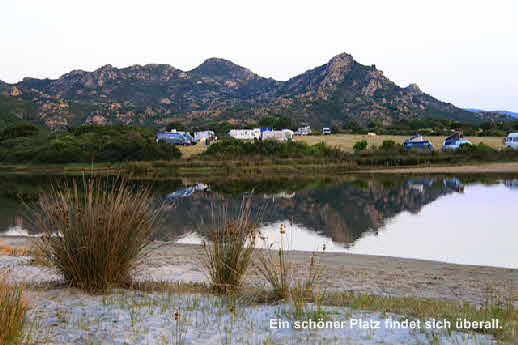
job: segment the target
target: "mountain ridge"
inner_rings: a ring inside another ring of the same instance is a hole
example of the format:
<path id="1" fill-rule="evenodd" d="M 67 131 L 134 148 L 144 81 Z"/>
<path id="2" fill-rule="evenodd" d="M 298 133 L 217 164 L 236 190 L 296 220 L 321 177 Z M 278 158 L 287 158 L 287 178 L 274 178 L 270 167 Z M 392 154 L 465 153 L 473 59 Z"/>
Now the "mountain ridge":
<path id="1" fill-rule="evenodd" d="M 100 67 L 93 71 L 73 70 L 56 79 L 40 79 L 27 77 L 18 83 L 10 84 L 0 81 L 0 116 L 13 120 L 38 122 L 54 129 L 86 123 L 122 123 L 153 127 L 163 127 L 168 121 L 179 120 L 196 126 L 211 122 L 227 122 L 235 124 L 247 124 L 266 116 L 287 116 L 308 124 L 343 127 L 351 119 L 364 126 L 374 121 L 382 125 L 388 125 L 398 120 L 428 117 L 444 117 L 460 121 L 473 122 L 511 120 L 506 114 L 479 112 L 473 113 L 436 99 L 425 93 L 415 84 L 402 88 L 389 79 L 373 65 L 368 66 L 358 63 L 350 54 L 342 53 L 331 58 L 328 62 L 284 81 L 263 77 L 229 60 L 218 58 L 208 58 L 198 66 L 186 72 L 167 64 L 147 64 L 116 68 L 109 64 Z"/>
<path id="2" fill-rule="evenodd" d="M 465 108 L 465 110 L 472 112 L 494 113 L 499 113 L 501 114 L 510 116 L 518 119 L 518 112 L 516 112 L 505 110 L 485 110 L 474 108 Z"/>

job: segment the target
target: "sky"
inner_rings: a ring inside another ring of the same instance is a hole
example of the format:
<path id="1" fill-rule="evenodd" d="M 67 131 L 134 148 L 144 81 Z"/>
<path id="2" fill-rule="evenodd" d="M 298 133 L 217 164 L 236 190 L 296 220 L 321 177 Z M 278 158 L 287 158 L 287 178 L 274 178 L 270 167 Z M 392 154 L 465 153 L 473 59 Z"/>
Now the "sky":
<path id="1" fill-rule="evenodd" d="M 55 78 L 74 69 L 92 71 L 107 63 L 119 68 L 135 64 L 165 63 L 187 71 L 211 57 L 225 58 L 245 67 L 262 76 L 285 80 L 325 63 L 334 56 L 344 52 L 351 54 L 358 62 L 369 65 L 374 64 L 389 78 L 402 87 L 415 82 L 424 91 L 441 100 L 463 107 L 518 111 L 518 0 L 451 0 L 417 1 L 397 0 L 315 1 L 267 0 L 255 1 L 234 0 L 203 1 L 197 0 L 169 1 L 93 0 L 85 1 L 39 0 L 3 1 L 0 13 L 0 80 L 13 83 L 25 77 Z"/>

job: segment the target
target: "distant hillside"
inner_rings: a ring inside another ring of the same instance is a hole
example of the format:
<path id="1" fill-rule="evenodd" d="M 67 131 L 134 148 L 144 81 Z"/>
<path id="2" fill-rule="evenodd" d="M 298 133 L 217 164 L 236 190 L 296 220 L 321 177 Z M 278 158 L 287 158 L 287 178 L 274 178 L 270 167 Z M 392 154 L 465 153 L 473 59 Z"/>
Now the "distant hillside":
<path id="1" fill-rule="evenodd" d="M 466 109 L 464 109 L 471 112 L 482 113 L 496 113 L 508 116 L 515 118 L 518 118 L 518 113 L 509 111 L 501 110 L 496 110 L 490 111 L 478 109 L 470 108 Z"/>
<path id="2" fill-rule="evenodd" d="M 352 56 L 344 53 L 334 57 L 327 64 L 317 67 L 286 81 L 278 81 L 260 76 L 227 60 L 210 58 L 191 71 L 183 71 L 164 64 L 136 65 L 121 69 L 106 65 L 92 72 L 74 70 L 55 80 L 27 78 L 16 84 L 0 83 L 0 126 L 15 121 L 28 121 L 41 123 L 51 128 L 57 128 L 87 123 L 117 123 L 134 124 L 150 127 L 162 127 L 173 119 L 199 125 L 209 122 L 249 123 L 267 115 L 274 116 L 288 116 L 316 126 L 331 125 L 341 126 L 348 120 L 354 120 L 364 126 L 374 120 L 386 126 L 396 120 L 429 117 L 443 117 L 465 122 L 477 123 L 490 120 L 510 120 L 509 116 L 497 113 L 471 112 L 440 101 L 423 92 L 415 84 L 402 88 L 387 78 L 374 65 L 368 66 L 356 62 Z"/>

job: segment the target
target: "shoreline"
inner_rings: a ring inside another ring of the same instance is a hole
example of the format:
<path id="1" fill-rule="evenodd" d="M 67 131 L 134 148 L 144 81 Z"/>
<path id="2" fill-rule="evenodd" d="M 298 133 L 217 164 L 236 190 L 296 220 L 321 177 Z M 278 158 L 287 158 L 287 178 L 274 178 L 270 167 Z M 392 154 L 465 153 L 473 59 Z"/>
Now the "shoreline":
<path id="1" fill-rule="evenodd" d="M 365 168 L 359 167 L 353 167 L 349 164 L 337 162 L 325 163 L 317 161 L 307 162 L 295 160 L 281 161 L 277 159 L 260 162 L 243 160 L 221 161 L 182 161 L 164 162 L 160 161 L 115 163 L 83 164 L 69 164 L 44 166 L 24 165 L 0 165 L 0 174 L 43 174 L 48 173 L 61 174 L 91 173 L 96 174 L 115 174 L 124 173 L 137 174 L 142 173 L 146 174 L 155 173 L 160 176 L 166 172 L 173 177 L 206 176 L 227 176 L 254 177 L 266 174 L 277 175 L 290 174 L 305 169 L 309 175 L 330 176 L 336 176 L 352 174 L 399 174 L 403 173 L 414 174 L 422 173 L 426 174 L 455 173 L 463 174 L 482 173 L 518 173 L 518 162 L 504 162 L 470 163 L 458 165 L 424 165 L 387 167 L 383 166 Z"/>
<path id="2" fill-rule="evenodd" d="M 330 291 L 349 291 L 384 296 L 426 298 L 482 304 L 492 294 L 499 296 L 512 296 L 518 300 L 518 291 L 512 287 L 518 286 L 518 269 L 471 265 L 462 265 L 436 261 L 395 257 L 344 253 L 319 253 L 318 261 L 323 269 L 321 287 Z M 150 252 L 136 269 L 134 279 L 139 282 L 208 283 L 207 279 L 200 270 L 199 261 L 202 252 L 201 245 L 154 242 Z M 55 282 L 59 278 L 51 268 L 31 265 L 26 257 L 0 256 L 0 268 L 7 265 L 11 266 L 10 278 L 19 283 L 37 284 Z M 312 253 L 303 251 L 291 251 L 290 256 L 293 261 L 295 271 L 304 270 L 310 259 Z M 260 281 L 251 271 L 245 281 L 252 286 L 259 286 Z M 10 241 L 4 237 L 0 239 L 16 248 L 25 245 L 20 238 Z M 30 238 L 24 242 L 29 243 Z"/>

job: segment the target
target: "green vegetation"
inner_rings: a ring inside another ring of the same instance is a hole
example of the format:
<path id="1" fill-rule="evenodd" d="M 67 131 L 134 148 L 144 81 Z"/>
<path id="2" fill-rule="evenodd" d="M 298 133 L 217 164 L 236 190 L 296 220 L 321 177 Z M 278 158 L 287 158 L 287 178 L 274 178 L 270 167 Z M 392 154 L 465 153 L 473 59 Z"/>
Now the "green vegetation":
<path id="1" fill-rule="evenodd" d="M 4 130 L 0 136 L 0 162 L 9 163 L 77 163 L 164 160 L 180 159 L 181 153 L 175 146 L 165 143 L 155 143 L 155 133 L 151 130 L 137 127 L 120 125 L 110 126 L 85 125 L 65 131 L 52 133 L 41 133 L 32 125 L 21 124 Z"/>
<path id="2" fill-rule="evenodd" d="M 367 150 L 357 154 L 352 157 L 358 166 L 406 166 L 419 165 L 442 164 L 456 164 L 486 162 L 495 162 L 518 161 L 518 150 L 510 149 L 497 150 L 483 143 L 476 145 L 462 145 L 458 150 L 425 152 L 416 150 L 405 150 L 401 144 L 385 144 L 378 147 L 373 147 Z"/>
<path id="3" fill-rule="evenodd" d="M 66 282 L 71 286 L 93 292 L 102 292 L 111 287 L 127 285 L 130 281 L 130 273 L 150 242 L 158 223 L 161 207 L 156 205 L 149 188 L 143 187 L 134 188 L 122 180 L 110 181 L 101 177 L 83 177 L 80 183 L 75 180 L 70 184 L 66 182 L 54 185 L 52 189 L 41 196 L 39 201 L 28 209 L 30 223 L 42 233 L 41 239 L 35 243 L 45 261 L 53 265 L 63 276 Z"/>
<path id="4" fill-rule="evenodd" d="M 357 151 L 362 151 L 366 149 L 368 145 L 367 141 L 366 140 L 363 140 L 356 142 L 353 147 L 354 150 Z"/>
<path id="5" fill-rule="evenodd" d="M 484 304 L 480 306 L 468 303 L 430 299 L 406 297 L 386 297 L 369 294 L 359 294 L 349 291 L 331 292 L 323 295 L 321 303 L 327 305 L 352 307 L 352 309 L 367 310 L 379 312 L 394 313 L 423 320 L 429 319 L 444 320 L 450 321 L 454 330 L 457 319 L 472 321 L 489 321 L 497 318 L 502 328 L 479 328 L 467 329 L 469 331 L 493 335 L 497 339 L 503 341 L 509 341 L 515 344 L 518 336 L 518 309 L 514 307 L 511 300 L 494 296 L 487 296 Z M 457 329 L 461 331 L 466 331 L 466 329 Z"/>
<path id="6" fill-rule="evenodd" d="M 258 127 L 265 128 L 271 128 L 279 130 L 282 129 L 295 129 L 298 127 L 298 123 L 293 119 L 288 117 L 282 116 L 276 118 L 271 116 L 267 116 L 262 118 L 258 121 Z"/>
<path id="7" fill-rule="evenodd" d="M 308 156 L 317 157 L 339 158 L 344 156 L 344 152 L 321 143 L 314 145 L 308 145 L 302 142 L 294 141 L 280 142 L 272 140 L 256 141 L 245 141 L 234 139 L 225 139 L 211 145 L 204 154 L 207 156 L 225 157 L 232 158 L 243 156 L 251 156 L 255 155 L 269 157 L 292 158 L 300 158 Z"/>
<path id="8" fill-rule="evenodd" d="M 463 121 L 461 122 L 445 118 L 428 117 L 423 119 L 407 120 L 405 119 L 396 121 L 388 126 L 384 126 L 378 121 L 371 121 L 368 125 L 368 129 L 361 126 L 354 120 L 345 121 L 342 127 L 342 132 L 360 134 L 366 134 L 368 131 L 377 133 L 379 135 L 406 135 L 410 136 L 418 133 L 428 136 L 446 136 L 451 134 L 452 130 L 460 130 L 467 136 L 498 136 L 502 137 L 506 136 L 509 132 L 518 131 L 518 121 L 494 122 L 485 122 L 478 124 Z"/>
<path id="9" fill-rule="evenodd" d="M 200 158 L 210 162 L 216 159 L 220 161 L 231 161 L 236 160 L 249 162 L 251 156 L 255 159 L 248 165 L 267 164 L 263 159 L 270 158 L 274 160 L 273 164 L 290 164 L 303 163 L 307 165 L 316 164 L 323 166 L 341 165 L 350 169 L 365 167 L 406 166 L 441 164 L 458 164 L 488 162 L 497 162 L 518 161 L 518 151 L 509 148 L 497 150 L 483 143 L 475 145 L 466 145 L 457 150 L 428 152 L 415 150 L 407 150 L 402 145 L 391 140 L 386 140 L 379 146 L 369 146 L 366 140 L 357 141 L 354 147 L 355 153 L 348 153 L 337 148 L 330 147 L 323 143 L 311 145 L 298 141 L 285 142 L 267 141 L 241 141 L 233 139 L 225 139 L 210 146 Z"/>

